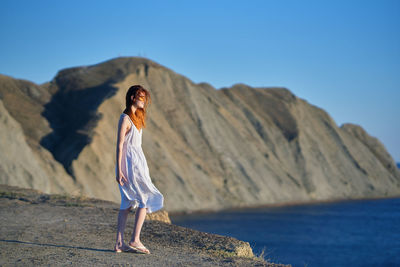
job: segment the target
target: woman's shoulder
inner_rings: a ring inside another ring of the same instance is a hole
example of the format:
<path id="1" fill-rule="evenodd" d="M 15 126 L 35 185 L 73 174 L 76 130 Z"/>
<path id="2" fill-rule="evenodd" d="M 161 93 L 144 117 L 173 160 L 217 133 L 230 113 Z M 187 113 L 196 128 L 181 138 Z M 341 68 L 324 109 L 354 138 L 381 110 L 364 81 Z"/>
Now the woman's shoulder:
<path id="1" fill-rule="evenodd" d="M 125 121 L 129 121 L 130 120 L 126 117 L 130 117 L 126 114 L 125 113 L 121 113 L 119 119 L 120 123 Z"/>
<path id="2" fill-rule="evenodd" d="M 129 115 L 125 113 L 121 113 L 120 115 L 120 119 L 124 119 L 127 120 L 126 116 L 127 117 L 129 117 Z"/>

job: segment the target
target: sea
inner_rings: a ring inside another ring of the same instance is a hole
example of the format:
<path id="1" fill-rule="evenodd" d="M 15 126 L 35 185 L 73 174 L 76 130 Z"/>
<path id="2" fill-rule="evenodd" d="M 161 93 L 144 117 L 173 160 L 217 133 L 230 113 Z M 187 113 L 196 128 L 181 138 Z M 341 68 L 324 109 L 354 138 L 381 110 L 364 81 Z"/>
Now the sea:
<path id="1" fill-rule="evenodd" d="M 245 209 L 207 213 L 197 213 L 181 215 L 171 215 L 171 219 L 174 224 L 210 233 L 234 237 L 241 240 L 249 242 L 255 254 L 260 255 L 263 251 L 264 259 L 270 262 L 286 264 L 290 264 L 294 267 L 301 266 L 353 266 L 400 266 L 400 198 L 388 198 L 384 199 L 362 200 L 353 200 L 333 202 L 327 202 L 299 205 L 293 205 Z"/>

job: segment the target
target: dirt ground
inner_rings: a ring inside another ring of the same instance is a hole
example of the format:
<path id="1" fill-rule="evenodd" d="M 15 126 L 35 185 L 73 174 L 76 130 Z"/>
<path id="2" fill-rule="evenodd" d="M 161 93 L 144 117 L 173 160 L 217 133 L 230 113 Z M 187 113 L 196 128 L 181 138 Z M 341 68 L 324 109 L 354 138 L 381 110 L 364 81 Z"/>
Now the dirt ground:
<path id="1" fill-rule="evenodd" d="M 45 194 L 32 190 L 0 185 L 0 225 L 1 229 L 0 244 L 0 266 L 64 265 L 95 266 L 239 266 L 289 266 L 267 262 L 259 258 L 250 255 L 239 257 L 247 247 L 248 243 L 233 238 L 205 233 L 159 221 L 151 220 L 146 220 L 143 227 L 141 237 L 142 241 L 151 251 L 150 255 L 131 253 L 114 253 L 113 248 L 115 243 L 117 218 L 119 205 L 112 202 L 93 199 L 79 199 L 66 196 Z M 132 233 L 134 218 L 134 212 L 130 212 L 125 233 L 125 240 L 129 238 Z"/>

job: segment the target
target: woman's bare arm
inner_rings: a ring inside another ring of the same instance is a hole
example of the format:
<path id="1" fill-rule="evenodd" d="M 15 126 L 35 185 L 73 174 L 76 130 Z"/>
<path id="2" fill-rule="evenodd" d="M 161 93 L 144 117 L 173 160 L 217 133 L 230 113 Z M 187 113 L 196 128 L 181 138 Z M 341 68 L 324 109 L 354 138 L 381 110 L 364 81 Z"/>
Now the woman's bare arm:
<path id="1" fill-rule="evenodd" d="M 118 127 L 117 141 L 116 150 L 116 155 L 117 169 L 117 173 L 119 174 L 122 172 L 121 171 L 122 151 L 126 133 L 129 129 L 130 121 L 129 123 L 129 118 L 126 118 L 126 116 L 124 116 L 119 120 Z"/>

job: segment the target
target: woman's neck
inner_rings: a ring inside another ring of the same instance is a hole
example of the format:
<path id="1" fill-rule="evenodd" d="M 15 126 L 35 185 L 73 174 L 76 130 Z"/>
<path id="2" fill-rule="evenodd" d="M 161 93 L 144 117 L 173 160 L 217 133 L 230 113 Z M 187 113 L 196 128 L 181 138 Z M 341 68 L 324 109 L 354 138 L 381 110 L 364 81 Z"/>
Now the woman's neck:
<path id="1" fill-rule="evenodd" d="M 137 108 L 133 105 L 132 104 L 130 108 L 133 115 L 134 113 L 135 115 L 135 112 Z"/>

